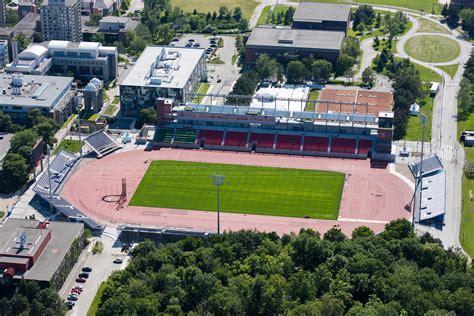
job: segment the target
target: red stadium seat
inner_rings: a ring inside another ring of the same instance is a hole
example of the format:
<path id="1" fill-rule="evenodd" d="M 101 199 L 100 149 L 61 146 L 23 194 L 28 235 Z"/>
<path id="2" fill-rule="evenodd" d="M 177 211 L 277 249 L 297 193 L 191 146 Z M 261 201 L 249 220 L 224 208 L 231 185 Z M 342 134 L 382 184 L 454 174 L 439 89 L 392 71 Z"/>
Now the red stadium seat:
<path id="1" fill-rule="evenodd" d="M 282 134 L 277 136 L 276 149 L 289 150 L 300 150 L 301 142 L 301 136 L 297 135 L 286 135 Z"/>
<path id="2" fill-rule="evenodd" d="M 246 147 L 248 132 L 235 132 L 227 131 L 224 144 L 225 146 L 242 147 Z"/>
<path id="3" fill-rule="evenodd" d="M 368 154 L 369 148 L 373 147 L 372 146 L 372 141 L 366 140 L 359 140 L 358 153 L 360 155 L 366 156 Z"/>
<path id="4" fill-rule="evenodd" d="M 198 135 L 198 139 L 200 142 L 203 138 L 205 142 L 205 145 L 212 145 L 219 146 L 222 144 L 222 140 L 224 132 L 223 131 L 205 130 L 201 129 Z"/>
<path id="5" fill-rule="evenodd" d="M 332 153 L 355 154 L 356 144 L 356 140 L 354 139 L 336 138 L 332 138 L 331 145 L 331 153 Z"/>
<path id="6" fill-rule="evenodd" d="M 304 151 L 323 152 L 328 152 L 329 140 L 329 138 L 321 137 L 305 136 L 304 141 L 303 149 Z"/>
<path id="7" fill-rule="evenodd" d="M 275 134 L 252 133 L 251 133 L 250 135 L 250 139 L 249 144 L 250 144 L 254 142 L 256 143 L 257 148 L 273 148 Z"/>

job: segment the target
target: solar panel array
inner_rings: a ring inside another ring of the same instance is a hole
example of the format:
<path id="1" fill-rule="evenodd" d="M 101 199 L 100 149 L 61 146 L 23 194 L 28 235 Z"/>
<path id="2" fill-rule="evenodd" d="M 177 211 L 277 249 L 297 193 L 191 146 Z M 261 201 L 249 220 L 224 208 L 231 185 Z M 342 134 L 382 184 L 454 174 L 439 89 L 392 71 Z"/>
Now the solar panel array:
<path id="1" fill-rule="evenodd" d="M 78 157 L 71 153 L 63 149 L 56 156 L 51 162 L 49 168 L 51 176 L 51 186 L 53 194 L 57 190 L 61 183 L 72 168 Z M 47 169 L 40 177 L 37 182 L 33 190 L 38 193 L 44 192 L 49 193 L 49 179 Z"/>
<path id="2" fill-rule="evenodd" d="M 93 230 L 101 230 L 102 226 L 82 213 L 65 199 L 59 195 L 55 194 L 62 182 L 71 170 L 78 159 L 78 157 L 72 153 L 62 149 L 51 162 L 49 168 L 51 176 L 51 185 L 52 199 L 50 200 L 49 191 L 49 183 L 50 183 L 47 170 L 41 175 L 33 189 L 36 193 L 48 203 L 51 202 L 53 207 L 59 212 L 65 216 L 71 221 L 78 222 L 82 222 L 89 228 Z"/>
<path id="3" fill-rule="evenodd" d="M 111 152 L 119 147 L 117 143 L 107 134 L 105 130 L 101 130 L 88 136 L 84 141 L 89 146 L 97 153 L 99 157 Z"/>
<path id="4" fill-rule="evenodd" d="M 423 176 L 428 175 L 432 173 L 435 173 L 443 169 L 443 166 L 437 155 L 433 155 L 425 158 L 423 158 Z M 419 177 L 420 167 L 421 163 L 420 161 L 416 161 L 409 164 L 409 167 L 414 177 L 417 178 Z"/>

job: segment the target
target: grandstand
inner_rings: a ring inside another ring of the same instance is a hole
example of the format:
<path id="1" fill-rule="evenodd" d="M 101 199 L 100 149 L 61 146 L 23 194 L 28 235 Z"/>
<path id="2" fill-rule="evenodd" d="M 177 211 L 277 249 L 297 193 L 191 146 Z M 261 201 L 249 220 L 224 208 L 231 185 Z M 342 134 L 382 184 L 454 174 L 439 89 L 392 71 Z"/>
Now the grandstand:
<path id="1" fill-rule="evenodd" d="M 72 153 L 64 149 L 62 149 L 51 162 L 49 169 L 51 175 L 51 179 L 49 179 L 47 169 L 39 178 L 33 189 L 34 192 L 48 203 L 52 203 L 52 206 L 59 212 L 73 222 L 82 222 L 89 228 L 94 231 L 102 230 L 102 226 L 94 221 L 94 220 L 86 216 L 57 193 L 62 183 L 71 171 L 78 160 L 78 157 Z M 50 182 L 51 184 L 51 199 L 50 196 Z"/>
<path id="2" fill-rule="evenodd" d="M 367 93 L 363 90 L 351 91 L 347 90 L 345 94 L 354 95 L 338 101 L 296 99 L 288 98 L 280 99 L 276 96 L 266 94 L 265 90 L 253 97 L 241 96 L 248 105 L 173 104 L 166 99 L 158 99 L 157 106 L 160 114 L 153 144 L 160 147 L 199 148 L 223 150 L 285 154 L 365 159 L 370 158 L 383 161 L 391 161 L 395 158 L 392 152 L 393 126 L 393 112 L 385 111 L 391 108 L 392 94 L 385 92 L 373 92 Z M 315 102 L 318 110 L 313 112 L 300 110 L 309 102 Z M 238 102 L 239 96 L 232 96 L 232 102 L 239 104 L 245 102 Z M 370 103 L 357 103 L 357 98 L 370 100 Z M 211 95 L 207 99 L 216 100 L 220 95 Z M 337 109 L 347 109 L 347 111 L 337 111 Z M 325 94 L 329 97 L 333 94 Z"/>
<path id="3" fill-rule="evenodd" d="M 443 170 L 443 166 L 439 158 L 434 154 L 423 159 L 422 175 L 421 176 L 422 181 L 420 181 L 420 171 L 421 161 L 412 162 L 408 165 L 416 181 L 416 185 L 413 202 L 414 204 L 414 218 L 415 222 L 435 221 L 439 219 L 442 221 L 445 213 L 445 196 L 446 192 L 445 188 L 446 184 L 445 171 Z M 421 206 L 420 203 L 420 197 L 421 199 Z"/>
<path id="4" fill-rule="evenodd" d="M 106 130 L 100 130 L 88 136 L 84 141 L 97 155 L 100 158 L 116 150 L 121 147 L 107 134 Z"/>

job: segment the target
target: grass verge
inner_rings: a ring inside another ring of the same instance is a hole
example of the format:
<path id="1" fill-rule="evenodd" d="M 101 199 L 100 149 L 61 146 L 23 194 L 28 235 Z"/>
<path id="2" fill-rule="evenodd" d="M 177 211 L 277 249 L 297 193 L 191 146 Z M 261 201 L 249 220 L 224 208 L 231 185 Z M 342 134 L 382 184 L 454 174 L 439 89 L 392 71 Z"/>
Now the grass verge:
<path id="1" fill-rule="evenodd" d="M 77 114 L 71 114 L 73 115 L 69 116 L 68 120 L 63 123 L 62 128 L 66 128 L 75 118 L 76 120 Z"/>
<path id="2" fill-rule="evenodd" d="M 424 32 L 429 33 L 436 33 L 449 34 L 449 31 L 441 25 L 427 19 L 421 18 L 423 19 L 419 19 L 420 26 L 417 32 L 422 33 Z"/>
<path id="3" fill-rule="evenodd" d="M 244 17 L 249 20 L 258 4 L 256 1 L 250 0 L 239 0 L 235 1 L 231 0 L 171 0 L 171 6 L 177 6 L 187 12 L 191 12 L 195 9 L 199 12 L 205 13 L 210 12 L 218 11 L 219 7 L 225 6 L 232 11 L 236 7 L 241 7 Z"/>
<path id="4" fill-rule="evenodd" d="M 99 308 L 99 306 L 101 302 L 101 297 L 105 287 L 105 283 L 103 282 L 102 282 L 99 287 L 89 308 L 86 315 L 89 316 L 94 316 L 96 315 Z"/>
<path id="5" fill-rule="evenodd" d="M 424 93 L 425 95 L 423 99 L 424 103 L 420 108 L 420 112 L 427 116 L 427 122 L 425 128 L 425 141 L 429 141 L 431 138 L 432 113 L 433 109 L 433 98 L 429 95 L 430 84 L 426 82 L 423 86 Z M 421 141 L 422 137 L 422 128 L 421 121 L 419 116 L 410 116 L 408 123 L 406 137 L 405 135 L 404 140 L 411 141 Z"/>
<path id="6" fill-rule="evenodd" d="M 56 148 L 53 153 L 53 155 L 56 155 L 61 149 L 65 149 L 73 153 L 79 153 L 81 147 L 84 146 L 84 142 L 83 141 L 79 142 L 79 140 L 77 140 L 63 139 L 59 145 Z"/>
<path id="7" fill-rule="evenodd" d="M 311 89 L 308 96 L 308 100 L 317 100 L 319 96 L 319 90 L 317 89 Z M 315 102 L 309 102 L 306 104 L 305 111 L 315 111 Z"/>
<path id="8" fill-rule="evenodd" d="M 451 64 L 453 65 L 438 66 L 436 67 L 444 71 L 448 74 L 449 74 L 451 78 L 455 78 L 454 77 L 458 69 L 459 65 L 460 64 Z"/>
<path id="9" fill-rule="evenodd" d="M 220 187 L 221 212 L 293 217 L 303 218 L 306 214 L 312 218 L 329 219 L 337 219 L 345 176 L 343 173 L 313 170 L 294 169 L 217 164 L 174 161 L 153 161 L 145 174 L 131 200 L 129 205 L 205 211 L 216 211 L 216 188 L 213 184 L 211 176 L 217 174 L 226 176 L 224 185 Z"/>
<path id="10" fill-rule="evenodd" d="M 201 83 L 197 92 L 199 94 L 206 94 L 210 86 L 210 84 L 208 83 Z M 197 96 L 193 99 L 192 103 L 197 104 L 201 102 L 203 100 L 199 99 L 201 98 Z"/>

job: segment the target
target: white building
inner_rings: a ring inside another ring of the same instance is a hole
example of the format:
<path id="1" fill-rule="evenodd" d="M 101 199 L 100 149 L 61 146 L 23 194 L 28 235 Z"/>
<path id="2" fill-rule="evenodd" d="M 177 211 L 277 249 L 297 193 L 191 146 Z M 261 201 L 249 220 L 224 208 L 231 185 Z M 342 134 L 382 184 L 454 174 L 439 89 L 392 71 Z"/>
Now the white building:
<path id="1" fill-rule="evenodd" d="M 137 115 L 141 109 L 152 106 L 156 106 L 156 102 L 158 98 L 168 98 L 183 102 L 187 99 L 187 95 L 197 91 L 201 82 L 207 80 L 206 60 L 205 50 L 200 48 L 181 48 L 158 46 L 148 46 L 143 52 L 132 69 L 120 85 L 121 111 L 123 115 Z"/>
<path id="2" fill-rule="evenodd" d="M 37 75 L 44 75 L 48 74 L 57 75 L 73 74 L 76 78 L 88 80 L 96 77 L 107 82 L 116 78 L 117 74 L 118 56 L 118 51 L 116 47 L 110 47 L 104 46 L 100 43 L 92 42 L 51 41 L 40 44 L 32 44 L 22 52 L 18 56 L 13 62 L 7 65 L 6 70 L 9 73 L 19 73 Z"/>

